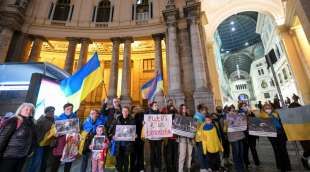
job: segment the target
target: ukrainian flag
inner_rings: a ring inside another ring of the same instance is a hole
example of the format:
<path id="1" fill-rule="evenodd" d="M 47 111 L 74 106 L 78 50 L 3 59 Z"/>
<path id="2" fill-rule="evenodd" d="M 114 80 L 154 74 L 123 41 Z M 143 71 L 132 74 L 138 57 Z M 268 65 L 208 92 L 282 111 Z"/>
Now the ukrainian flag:
<path id="1" fill-rule="evenodd" d="M 308 106 L 304 106 L 295 108 L 288 108 L 279 110 L 280 118 L 284 129 L 286 134 L 289 141 L 293 141 L 310 140 L 310 105 L 306 105 Z"/>
<path id="2" fill-rule="evenodd" d="M 68 100 L 68 102 L 73 104 L 74 106 L 74 111 L 77 111 L 81 103 L 91 91 L 95 89 L 103 80 L 103 68 L 100 64 L 100 63 L 97 52 L 95 52 L 92 58 L 88 61 L 86 65 L 84 66 L 78 71 L 75 74 L 68 78 L 61 81 L 60 85 L 61 89 L 64 93 Z"/>
<path id="3" fill-rule="evenodd" d="M 162 76 L 160 72 L 157 72 L 155 78 L 152 79 L 147 82 L 143 85 L 141 89 L 142 93 L 143 100 L 144 99 L 148 99 L 148 100 L 152 99 L 155 95 L 157 93 L 163 90 L 163 80 Z"/>

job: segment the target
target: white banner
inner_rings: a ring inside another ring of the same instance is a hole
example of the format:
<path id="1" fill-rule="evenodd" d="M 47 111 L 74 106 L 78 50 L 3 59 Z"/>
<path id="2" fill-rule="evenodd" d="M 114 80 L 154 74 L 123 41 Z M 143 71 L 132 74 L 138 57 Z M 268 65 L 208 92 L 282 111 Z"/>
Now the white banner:
<path id="1" fill-rule="evenodd" d="M 171 137 L 173 136 L 172 129 L 172 114 L 145 114 L 144 117 L 144 134 L 145 138 L 151 139 L 164 138 Z"/>

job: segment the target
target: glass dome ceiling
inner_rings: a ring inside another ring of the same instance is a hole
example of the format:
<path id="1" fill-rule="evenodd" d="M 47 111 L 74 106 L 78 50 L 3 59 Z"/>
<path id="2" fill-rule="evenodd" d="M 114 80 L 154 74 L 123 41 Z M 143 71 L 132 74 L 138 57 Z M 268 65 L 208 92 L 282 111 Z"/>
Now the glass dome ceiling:
<path id="1" fill-rule="evenodd" d="M 261 41 L 260 35 L 256 33 L 256 26 L 258 13 L 256 12 L 243 12 L 234 15 L 228 18 L 221 23 L 218 28 L 219 37 L 220 37 L 222 43 L 221 48 L 221 52 L 225 52 L 227 53 L 237 51 L 243 49 L 256 43 Z"/>

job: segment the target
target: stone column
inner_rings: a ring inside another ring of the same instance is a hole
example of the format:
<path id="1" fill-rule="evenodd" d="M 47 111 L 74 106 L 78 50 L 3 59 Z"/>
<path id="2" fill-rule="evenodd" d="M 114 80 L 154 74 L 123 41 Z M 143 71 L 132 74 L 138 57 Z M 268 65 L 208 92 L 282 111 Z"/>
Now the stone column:
<path id="1" fill-rule="evenodd" d="M 308 40 L 309 43 L 310 41 L 310 9 L 309 11 L 310 5 L 310 1 L 308 0 L 297 0 L 296 3 L 296 12 L 298 16 L 303 27 L 303 28 Z"/>
<path id="2" fill-rule="evenodd" d="M 180 61 L 178 49 L 177 34 L 177 28 L 178 10 L 174 7 L 173 9 L 172 6 L 174 6 L 170 4 L 163 13 L 164 15 L 167 26 L 167 33 L 168 37 L 167 42 L 169 48 L 168 53 L 167 61 L 168 67 L 167 66 L 168 72 L 169 87 L 168 92 L 169 96 L 174 99 L 177 106 L 178 106 L 183 103 L 185 98 L 182 89 L 181 82 L 181 78 Z"/>
<path id="3" fill-rule="evenodd" d="M 112 38 L 113 45 L 112 52 L 112 58 L 110 68 L 110 75 L 108 95 L 109 103 L 111 103 L 112 99 L 116 97 L 117 95 L 117 89 L 118 75 L 118 71 L 119 53 L 119 47 L 121 42 L 120 38 Z"/>
<path id="4" fill-rule="evenodd" d="M 195 106 L 196 108 L 199 103 L 204 103 L 208 105 L 210 110 L 213 110 L 214 103 L 213 102 L 213 98 L 212 94 L 208 88 L 206 70 L 204 58 L 204 54 L 203 52 L 204 48 L 200 33 L 200 17 L 201 13 L 200 6 L 201 6 L 200 2 L 190 2 L 192 3 L 188 3 L 184 9 L 185 14 L 188 20 L 190 29 L 190 34 L 191 50 L 193 59 L 193 63 L 194 79 L 195 87 L 193 96 L 194 98 Z"/>
<path id="5" fill-rule="evenodd" d="M 7 27 L 0 27 L 0 63 L 4 63 L 6 59 L 9 48 L 13 34 L 13 30 Z"/>
<path id="6" fill-rule="evenodd" d="M 29 57 L 28 61 L 31 62 L 35 62 L 39 61 L 41 49 L 42 49 L 43 42 L 42 38 L 36 37 L 35 36 L 33 43 L 31 51 Z"/>
<path id="7" fill-rule="evenodd" d="M 7 54 L 8 59 L 6 59 L 6 61 L 15 62 L 27 62 L 28 58 L 28 54 L 31 46 L 31 40 L 29 35 L 28 34 L 17 31 L 15 33 L 14 31 L 14 36 L 13 36 L 9 50 Z"/>
<path id="8" fill-rule="evenodd" d="M 125 38 L 123 38 L 124 44 L 123 62 L 122 77 L 121 91 L 121 95 L 120 100 L 121 98 L 121 104 L 124 106 L 131 106 L 132 100 L 130 95 L 131 91 L 131 43 L 134 43 L 133 38 L 129 37 Z"/>
<path id="9" fill-rule="evenodd" d="M 71 74 L 72 74 L 73 70 L 75 54 L 76 50 L 77 42 L 78 44 L 78 39 L 76 38 L 67 38 L 69 42 L 67 54 L 65 61 L 65 63 L 64 70 Z"/>
<path id="10" fill-rule="evenodd" d="M 87 62 L 88 49 L 89 45 L 91 42 L 91 40 L 87 38 L 81 38 L 81 44 L 80 55 L 79 57 L 77 70 L 81 69 Z"/>
<path id="11" fill-rule="evenodd" d="M 163 78 L 163 72 L 162 55 L 162 44 L 161 44 L 164 37 L 164 35 L 163 33 L 160 33 L 152 35 L 155 45 L 155 71 L 154 76 L 156 76 L 157 72 L 160 72 Z M 160 108 L 164 106 L 164 95 L 162 90 L 155 95 L 155 101 L 158 102 Z"/>

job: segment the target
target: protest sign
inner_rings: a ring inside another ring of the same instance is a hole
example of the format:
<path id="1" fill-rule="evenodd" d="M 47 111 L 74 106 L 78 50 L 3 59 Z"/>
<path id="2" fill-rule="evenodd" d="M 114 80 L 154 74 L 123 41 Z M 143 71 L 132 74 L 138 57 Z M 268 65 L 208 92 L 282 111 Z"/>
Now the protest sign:
<path id="1" fill-rule="evenodd" d="M 172 126 L 172 130 L 173 134 L 190 138 L 194 138 L 195 137 L 195 133 L 197 129 L 197 121 L 190 117 L 183 116 L 179 115 L 176 115 L 173 121 Z"/>
<path id="2" fill-rule="evenodd" d="M 228 114 L 227 116 L 228 128 L 228 132 L 230 132 L 245 131 L 247 128 L 247 120 L 245 114 Z"/>
<path id="3" fill-rule="evenodd" d="M 144 117 L 144 124 L 145 122 L 144 129 L 144 134 L 145 138 L 151 139 L 162 138 L 172 137 L 173 136 L 172 129 L 172 115 L 170 114 L 145 114 Z"/>
<path id="4" fill-rule="evenodd" d="M 249 118 L 249 125 L 248 123 L 249 130 L 249 134 L 251 135 L 267 137 L 277 137 L 277 133 L 275 128 L 273 124 L 271 119 L 262 119 L 254 117 L 250 117 L 252 118 Z"/>
<path id="5" fill-rule="evenodd" d="M 92 151 L 102 151 L 104 148 L 105 136 L 94 136 L 93 141 L 93 147 Z"/>
<path id="6" fill-rule="evenodd" d="M 73 162 L 77 157 L 79 151 L 80 135 L 77 133 L 71 133 L 66 135 L 66 143 L 62 154 L 61 161 L 64 162 Z"/>
<path id="7" fill-rule="evenodd" d="M 55 124 L 57 132 L 58 135 L 62 135 L 72 133 L 78 133 L 79 131 L 79 119 L 77 118 L 72 118 L 74 119 L 60 120 L 55 121 Z"/>
<path id="8" fill-rule="evenodd" d="M 115 135 L 114 137 L 115 141 L 135 141 L 136 133 L 136 126 L 134 125 L 116 125 Z"/>

